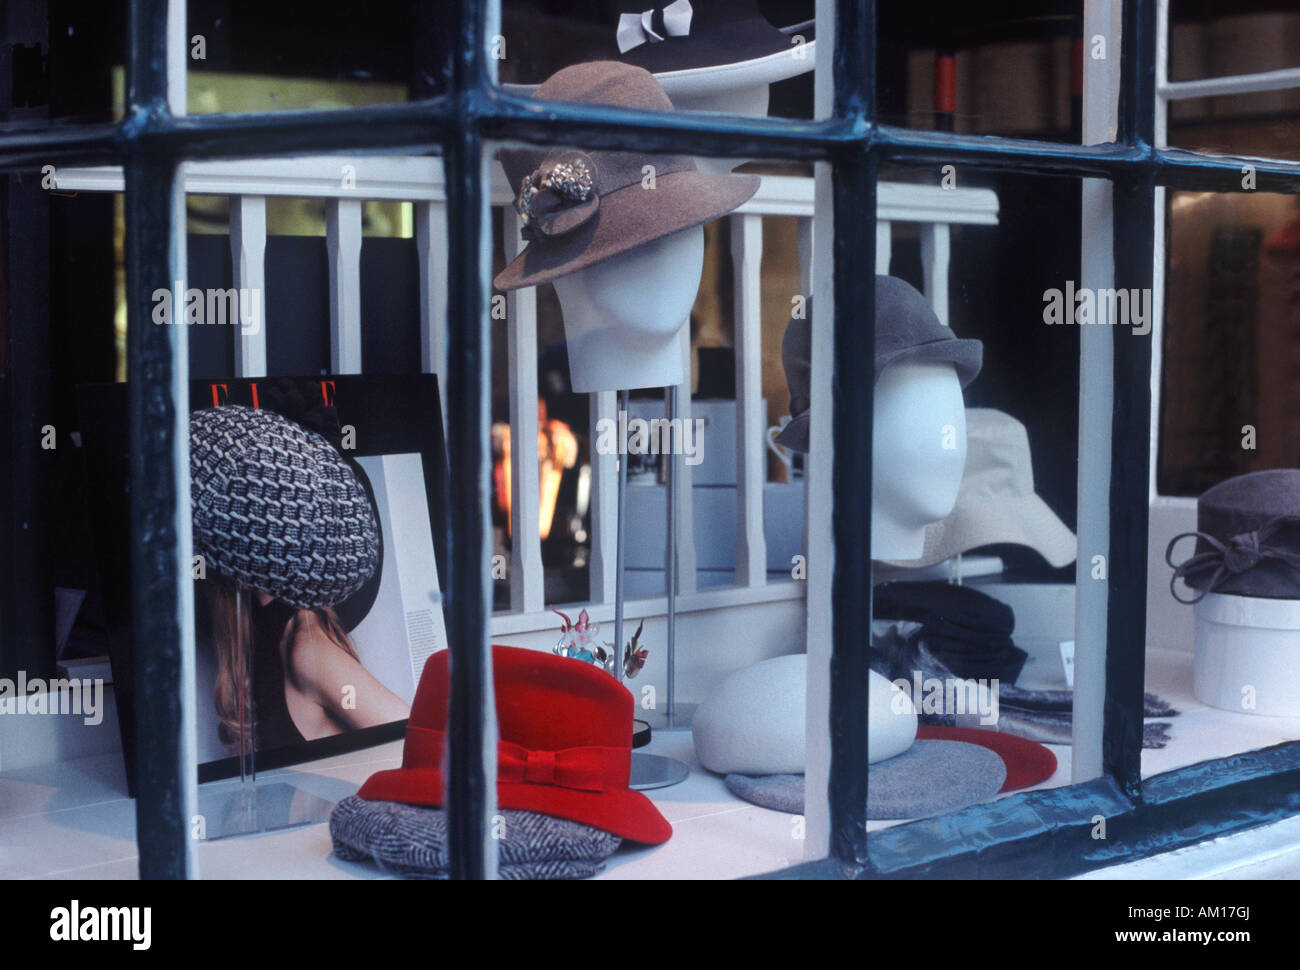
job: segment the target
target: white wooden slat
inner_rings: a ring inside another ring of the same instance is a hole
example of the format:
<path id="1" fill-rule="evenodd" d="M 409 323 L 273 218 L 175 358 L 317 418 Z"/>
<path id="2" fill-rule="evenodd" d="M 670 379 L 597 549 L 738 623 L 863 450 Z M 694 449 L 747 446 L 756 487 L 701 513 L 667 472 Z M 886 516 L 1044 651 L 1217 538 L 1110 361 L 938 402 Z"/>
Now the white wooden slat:
<path id="1" fill-rule="evenodd" d="M 806 297 L 812 294 L 813 278 L 812 274 L 814 243 L 814 229 L 815 221 L 811 216 L 798 219 L 797 232 L 797 253 L 800 265 L 800 294 Z"/>
<path id="2" fill-rule="evenodd" d="M 187 193 L 251 196 L 445 202 L 445 179 L 441 159 L 409 156 L 366 157 L 364 166 L 358 166 L 354 187 L 343 188 L 337 156 L 309 156 L 286 159 L 260 159 L 187 162 L 184 167 Z M 992 225 L 998 222 L 997 193 L 987 189 L 959 188 L 947 191 L 935 185 L 881 182 L 877 191 L 877 218 L 895 222 L 936 222 Z M 756 194 L 734 213 L 807 217 L 813 212 L 813 187 L 808 177 L 765 175 Z M 60 167 L 56 176 L 56 188 L 66 191 L 124 191 L 121 166 L 69 167 Z M 492 206 L 510 206 L 515 188 L 509 186 L 495 161 L 489 201 Z"/>
<path id="3" fill-rule="evenodd" d="M 266 211 L 265 198 L 260 196 L 238 196 L 230 199 L 230 215 L 233 282 L 239 297 L 240 312 L 248 314 L 250 325 L 246 328 L 242 324 L 231 327 L 235 348 L 234 360 L 236 376 L 247 378 L 264 377 L 267 373 L 267 332 L 265 286 Z M 252 305 L 245 309 L 245 301 L 250 301 Z"/>
<path id="4" fill-rule="evenodd" d="M 818 800 L 805 799 L 806 833 L 805 859 L 824 857 L 829 850 L 830 835 L 827 790 L 830 774 L 830 738 L 829 721 L 830 659 L 832 639 L 831 610 L 831 580 L 836 552 L 832 539 L 833 496 L 831 474 L 833 456 L 831 382 L 835 315 L 820 309 L 815 316 L 812 331 L 810 382 L 810 449 L 806 466 L 805 553 L 807 557 L 806 604 L 807 700 L 805 790 Z M 833 307 L 831 233 L 818 231 L 814 238 L 814 297 L 817 307 Z M 824 212 L 830 212 L 832 194 L 830 173 L 824 163 L 817 163 L 818 198 Z"/>
<path id="5" fill-rule="evenodd" d="M 810 451 L 806 465 L 805 552 L 807 558 L 806 629 L 807 682 L 805 737 L 805 859 L 812 860 L 826 857 L 830 849 L 830 821 L 828 795 L 830 771 L 830 700 L 831 607 L 830 584 L 834 553 L 831 537 L 832 492 L 831 487 L 831 352 L 834 336 L 832 269 L 833 265 L 832 228 L 833 195 L 831 169 L 825 162 L 814 163 L 815 211 L 820 214 L 820 226 L 811 236 L 810 293 L 821 310 L 812 327 L 810 374 Z M 815 117 L 823 118 L 832 115 L 834 34 L 837 18 L 835 0 L 816 0 L 818 22 L 827 26 L 820 34 L 815 83 Z"/>
<path id="6" fill-rule="evenodd" d="M 925 291 L 931 306 L 941 323 L 949 326 L 949 277 L 950 255 L 950 226 L 940 223 L 924 223 L 921 230 L 921 253 Z"/>
<path id="7" fill-rule="evenodd" d="M 355 374 L 361 372 L 361 324 L 360 257 L 362 241 L 362 221 L 361 200 L 349 198 L 331 199 L 327 204 L 326 219 L 330 285 L 331 372 L 337 374 Z"/>
<path id="8" fill-rule="evenodd" d="M 415 224 L 419 269 L 419 300 L 421 320 L 421 368 L 423 372 L 437 374 L 444 422 L 447 410 L 446 392 L 447 370 L 446 324 L 447 292 L 445 284 L 448 252 L 445 204 L 433 202 L 420 202 L 415 204 Z"/>
<path id="9" fill-rule="evenodd" d="M 187 69 L 191 51 L 187 26 L 186 0 L 168 0 L 167 11 L 166 64 L 167 78 L 167 97 L 169 110 L 175 116 L 184 116 L 187 112 Z"/>
<path id="10" fill-rule="evenodd" d="M 677 591 L 679 595 L 691 595 L 697 591 L 697 580 L 693 509 L 693 475 L 691 467 L 685 463 L 681 455 L 673 455 L 672 460 L 677 482 L 675 520 L 677 562 Z M 680 418 L 683 426 L 692 419 L 691 395 L 692 385 L 692 361 L 693 355 L 689 337 L 689 322 L 685 328 L 685 337 L 682 341 L 684 383 L 680 387 L 676 399 L 675 417 Z"/>
<path id="11" fill-rule="evenodd" d="M 1175 100 L 1255 93 L 1292 89 L 1300 87 L 1300 68 L 1288 68 L 1273 71 L 1186 81 L 1160 83 L 1157 89 L 1159 95 L 1170 100 Z"/>
<path id="12" fill-rule="evenodd" d="M 1168 98 L 1164 90 L 1167 86 L 1168 78 L 1169 43 L 1169 0 L 1157 0 L 1156 9 L 1156 31 L 1155 72 L 1156 92 L 1154 116 L 1154 147 L 1161 148 L 1167 147 Z M 1163 236 L 1156 235 L 1157 245 L 1163 240 Z"/>
<path id="13" fill-rule="evenodd" d="M 530 287 L 507 294 L 509 401 L 511 444 L 511 502 L 512 544 L 510 582 L 511 610 L 528 612 L 541 611 L 544 603 L 544 581 L 539 528 L 538 384 L 537 380 L 536 287 Z M 506 210 L 504 229 L 507 263 L 524 248 L 519 219 L 513 210 Z"/>
<path id="14" fill-rule="evenodd" d="M 878 217 L 876 225 L 876 273 L 880 275 L 888 275 L 891 261 L 891 222 Z"/>
<path id="15" fill-rule="evenodd" d="M 593 443 L 591 456 L 592 480 L 590 520 L 591 530 L 590 541 L 591 555 L 589 567 L 590 599 L 596 603 L 613 603 L 615 598 L 617 539 L 617 456 L 594 453 L 594 443 L 599 439 L 598 426 L 603 418 L 617 423 L 617 408 L 616 391 L 591 393 L 589 441 Z"/>
<path id="16" fill-rule="evenodd" d="M 761 373 L 762 361 L 761 290 L 762 217 L 753 215 L 732 216 L 732 254 L 734 286 L 734 337 L 736 369 L 737 500 L 736 584 L 747 586 L 760 586 L 766 584 L 766 553 L 763 500 L 766 453 L 766 429 L 763 424 Z"/>
<path id="17" fill-rule="evenodd" d="M 1071 780 L 1077 784 L 1103 775 L 1102 737 L 1106 688 L 1108 585 L 1092 577 L 1093 555 L 1109 555 L 1109 484 L 1111 477 L 1111 431 L 1113 391 L 1113 340 L 1121 327 L 1080 327 L 1080 355 L 1077 522 L 1078 556 L 1076 564 L 1075 669 L 1072 729 Z M 1113 247 L 1114 199 L 1110 181 L 1086 178 L 1082 183 L 1080 287 L 1108 288 L 1116 285 Z M 1083 144 L 1098 144 L 1112 139 L 1118 124 L 1119 59 L 1099 60 L 1084 58 Z M 1084 36 L 1108 36 L 1112 50 L 1123 42 L 1121 0 L 1085 0 Z"/>

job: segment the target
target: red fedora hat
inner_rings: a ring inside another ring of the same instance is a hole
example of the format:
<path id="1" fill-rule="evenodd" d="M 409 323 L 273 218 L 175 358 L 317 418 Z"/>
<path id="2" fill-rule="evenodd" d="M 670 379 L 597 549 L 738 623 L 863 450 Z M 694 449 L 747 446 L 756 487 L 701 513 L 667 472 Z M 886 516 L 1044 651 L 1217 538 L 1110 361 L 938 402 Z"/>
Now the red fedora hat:
<path id="1" fill-rule="evenodd" d="M 583 661 L 516 647 L 492 646 L 498 733 L 497 803 L 499 808 L 526 810 L 586 824 L 637 842 L 658 845 L 673 834 L 670 825 L 646 796 L 628 788 L 634 711 L 634 696 L 607 673 Z M 445 795 L 444 753 L 449 704 L 449 650 L 433 654 L 425 665 L 407 723 L 402 767 L 373 774 L 357 793 L 363 799 L 442 807 Z"/>

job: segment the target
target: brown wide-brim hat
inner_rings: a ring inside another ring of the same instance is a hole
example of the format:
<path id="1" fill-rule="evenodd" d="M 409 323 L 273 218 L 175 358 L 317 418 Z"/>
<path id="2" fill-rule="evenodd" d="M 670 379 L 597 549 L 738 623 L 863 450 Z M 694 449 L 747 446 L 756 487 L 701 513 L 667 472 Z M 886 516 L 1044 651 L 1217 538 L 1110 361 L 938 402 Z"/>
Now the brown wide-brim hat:
<path id="1" fill-rule="evenodd" d="M 982 344 L 979 340 L 959 338 L 939 320 L 925 297 L 905 280 L 879 273 L 876 277 L 876 338 L 873 381 L 878 381 L 883 370 L 891 364 L 907 361 L 953 364 L 963 389 L 974 380 L 982 367 Z M 774 439 L 775 443 L 805 454 L 810 447 L 811 345 L 812 300 L 808 300 L 804 316 L 790 319 L 782 344 L 783 363 L 791 396 L 791 420 Z"/>
<path id="2" fill-rule="evenodd" d="M 723 175 L 700 172 L 690 156 L 595 151 L 524 149 L 503 150 L 499 156 L 516 196 L 515 209 L 520 213 L 528 246 L 494 280 L 495 287 L 506 291 L 545 283 L 612 258 L 669 235 L 702 225 L 738 208 L 757 191 L 760 179 L 753 175 Z M 673 111 L 671 102 L 653 75 L 644 69 L 616 62 L 603 61 L 574 65 L 556 73 L 536 90 L 534 98 L 662 111 Z"/>

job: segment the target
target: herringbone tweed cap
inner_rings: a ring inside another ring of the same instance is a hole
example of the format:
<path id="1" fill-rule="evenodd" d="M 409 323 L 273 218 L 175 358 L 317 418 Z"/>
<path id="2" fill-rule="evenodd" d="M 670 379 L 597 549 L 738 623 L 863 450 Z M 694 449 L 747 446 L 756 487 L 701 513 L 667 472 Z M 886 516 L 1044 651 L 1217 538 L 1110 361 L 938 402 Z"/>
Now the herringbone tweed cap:
<path id="1" fill-rule="evenodd" d="M 378 526 L 369 496 L 339 452 L 324 438 L 273 412 L 232 405 L 192 412 L 190 422 L 190 453 L 194 546 L 214 571 L 301 609 L 335 605 L 359 589 L 375 571 L 379 547 Z"/>
<path id="2" fill-rule="evenodd" d="M 449 879 L 447 823 L 445 810 L 393 802 L 372 801 L 349 795 L 336 804 L 330 816 L 330 832 L 336 857 L 348 861 L 373 862 L 384 871 L 415 879 Z M 618 836 L 591 826 L 530 811 L 501 810 L 494 834 L 499 853 L 498 876 L 503 879 L 529 880 L 586 878 L 599 873 L 623 840 Z"/>

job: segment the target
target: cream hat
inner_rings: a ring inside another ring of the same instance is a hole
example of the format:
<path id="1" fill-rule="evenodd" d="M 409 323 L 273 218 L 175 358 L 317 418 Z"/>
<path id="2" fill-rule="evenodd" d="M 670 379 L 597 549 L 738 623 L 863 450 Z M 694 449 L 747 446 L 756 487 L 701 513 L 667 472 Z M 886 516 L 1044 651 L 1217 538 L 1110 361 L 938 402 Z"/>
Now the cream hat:
<path id="1" fill-rule="evenodd" d="M 1010 415 L 992 408 L 967 408 L 967 455 L 965 469 L 954 510 L 945 518 L 926 526 L 923 555 L 917 560 L 884 560 L 888 565 L 915 568 L 931 565 L 976 548 L 996 544 L 1019 544 L 1034 549 L 1053 567 L 1060 568 L 1076 560 L 1076 537 L 1035 492 L 1028 435 L 1024 425 Z"/>

